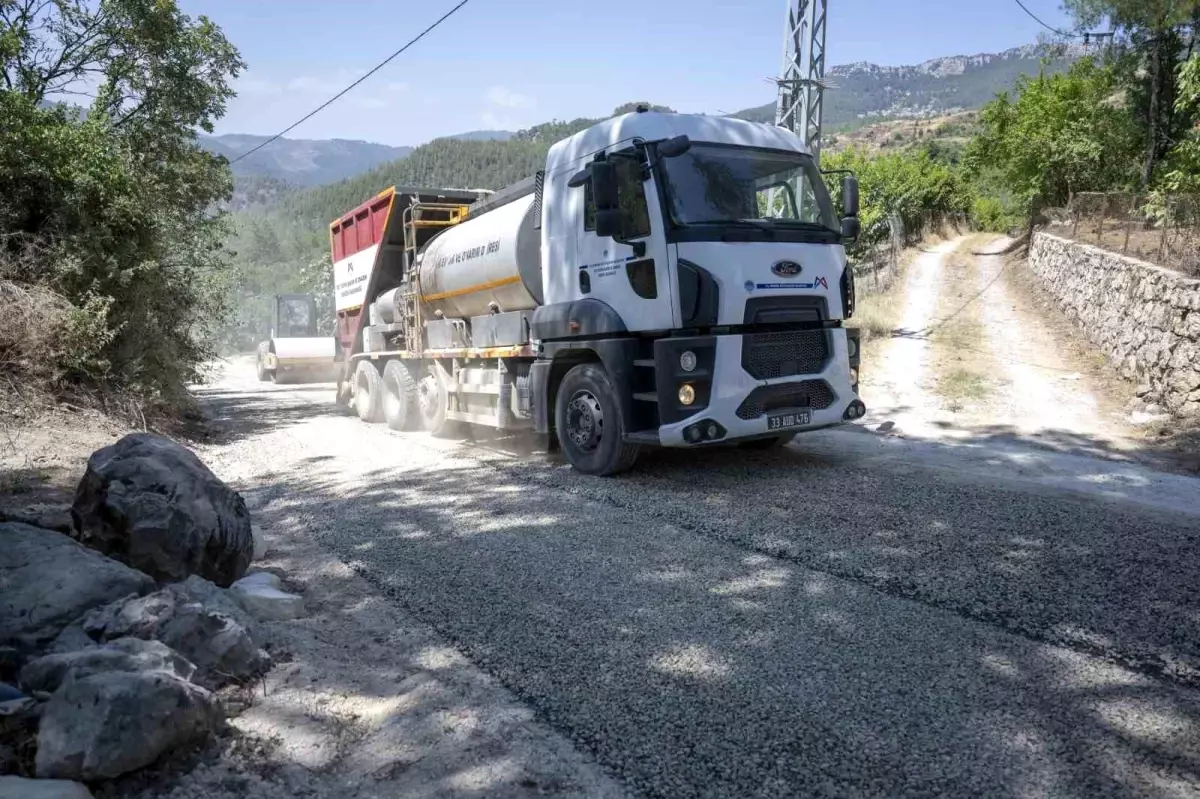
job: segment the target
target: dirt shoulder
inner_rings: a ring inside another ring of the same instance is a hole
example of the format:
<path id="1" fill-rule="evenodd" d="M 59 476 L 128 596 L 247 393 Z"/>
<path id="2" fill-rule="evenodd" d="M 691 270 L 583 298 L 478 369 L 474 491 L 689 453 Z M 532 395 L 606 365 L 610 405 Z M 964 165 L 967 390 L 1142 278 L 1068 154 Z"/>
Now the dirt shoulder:
<path id="1" fill-rule="evenodd" d="M 335 796 L 341 799 L 404 796 L 439 797 L 621 797 L 625 791 L 564 739 L 535 720 L 530 710 L 426 626 L 405 614 L 388 596 L 314 541 L 309 529 L 312 517 L 282 483 L 263 488 L 254 474 L 243 474 L 220 460 L 221 444 L 198 445 L 200 458 L 242 493 L 268 545 L 266 557 L 254 565 L 283 577 L 285 588 L 304 597 L 307 615 L 295 621 L 261 623 L 261 633 L 275 665 L 260 682 L 224 691 L 222 698 L 229 720 L 223 734 L 200 750 L 176 753 L 152 766 L 92 788 L 97 799 L 284 799 Z M 69 505 L 90 453 L 132 431 L 125 423 L 96 412 L 60 408 L 6 419 L 0 430 L 0 515 L 33 506 L 60 509 Z M 242 413 L 244 425 L 272 415 L 270 395 Z M 221 440 L 232 420 L 216 418 L 201 438 Z M 240 387 L 213 390 L 237 400 Z"/>
<path id="2" fill-rule="evenodd" d="M 905 279 L 888 294 L 872 299 L 871 344 L 864 348 L 864 396 L 870 410 L 867 428 L 922 440 L 1027 446 L 1058 452 L 1138 462 L 1159 470 L 1193 474 L 1200 470 L 1200 433 L 1177 420 L 1159 419 L 1138 410 L 1135 387 L 1120 377 L 1040 290 L 1019 253 L 1007 253 L 1011 240 L 992 234 L 975 234 L 928 245 L 912 262 Z"/>

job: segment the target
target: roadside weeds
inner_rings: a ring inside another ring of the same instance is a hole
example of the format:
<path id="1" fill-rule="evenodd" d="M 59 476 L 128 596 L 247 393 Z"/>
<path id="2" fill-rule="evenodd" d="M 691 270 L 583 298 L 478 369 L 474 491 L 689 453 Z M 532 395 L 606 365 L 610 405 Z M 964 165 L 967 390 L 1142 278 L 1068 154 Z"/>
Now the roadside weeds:
<path id="1" fill-rule="evenodd" d="M 937 320 L 926 333 L 932 345 L 933 392 L 942 399 L 944 409 L 956 414 L 977 409 L 994 391 L 998 371 L 989 354 L 986 345 L 986 334 L 980 312 L 979 264 L 973 253 L 993 237 L 988 234 L 974 234 L 962 240 L 954 251 L 946 256 L 936 314 Z"/>

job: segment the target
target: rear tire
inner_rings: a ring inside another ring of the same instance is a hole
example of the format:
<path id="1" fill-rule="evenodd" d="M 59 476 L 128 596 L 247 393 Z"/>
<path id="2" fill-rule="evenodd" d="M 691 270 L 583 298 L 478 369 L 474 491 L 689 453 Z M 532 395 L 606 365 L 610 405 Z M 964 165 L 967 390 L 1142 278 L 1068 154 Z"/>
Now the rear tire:
<path id="1" fill-rule="evenodd" d="M 268 370 L 260 357 L 257 361 L 256 367 L 257 377 L 260 382 L 271 382 L 273 378 L 273 374 Z"/>
<path id="2" fill-rule="evenodd" d="M 449 432 L 451 424 L 447 419 L 448 401 L 448 393 L 438 365 L 431 363 L 424 369 L 416 386 L 416 392 L 418 403 L 418 415 L 422 428 L 436 436 Z"/>
<path id="3" fill-rule="evenodd" d="M 377 369 L 373 363 L 367 360 L 360 360 L 356 368 L 354 401 L 356 412 L 362 421 L 370 423 L 377 423 L 383 421 L 383 381 Z"/>
<path id="4" fill-rule="evenodd" d="M 617 395 L 608 375 L 599 364 L 588 363 L 575 366 L 565 375 L 558 389 L 555 407 L 555 421 L 558 440 L 565 458 L 577 470 L 588 475 L 607 476 L 626 471 L 634 465 L 640 450 L 639 445 L 624 442 L 625 425 Z"/>
<path id="5" fill-rule="evenodd" d="M 420 426 L 419 402 L 417 396 L 417 383 L 408 367 L 401 361 L 393 360 L 386 364 L 383 374 L 383 410 L 385 419 L 389 427 L 394 430 L 413 430 Z"/>

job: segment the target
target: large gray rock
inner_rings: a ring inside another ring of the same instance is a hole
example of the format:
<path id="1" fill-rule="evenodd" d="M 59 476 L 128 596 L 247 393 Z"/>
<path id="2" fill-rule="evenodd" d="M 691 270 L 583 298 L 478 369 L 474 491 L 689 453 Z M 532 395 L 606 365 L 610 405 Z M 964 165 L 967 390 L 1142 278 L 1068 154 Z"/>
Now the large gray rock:
<path id="1" fill-rule="evenodd" d="M 72 652 L 48 655 L 27 663 L 20 672 L 21 686 L 24 690 L 54 692 L 70 676 L 81 678 L 95 674 L 114 671 L 164 671 L 189 680 L 196 671 L 195 666 L 182 656 L 161 642 L 124 637 L 106 644 Z"/>
<path id="2" fill-rule="evenodd" d="M 105 641 L 126 637 L 160 641 L 186 658 L 197 667 L 197 679 L 205 685 L 215 686 L 256 676 L 270 665 L 270 657 L 261 650 L 250 630 L 229 614 L 208 608 L 173 585 L 153 594 L 116 603 L 91 611 L 83 621 L 82 628 L 92 640 Z"/>
<path id="3" fill-rule="evenodd" d="M 28 779 L 15 776 L 0 776 L 0 799 L 94 799 L 87 787 L 78 782 L 61 780 Z"/>
<path id="4" fill-rule="evenodd" d="M 242 576 L 251 562 L 254 547 L 249 513 L 241 496 L 221 482 L 190 450 L 164 437 L 137 432 L 93 453 L 77 490 L 72 511 L 78 538 L 89 546 L 120 559 L 160 581 L 183 581 L 194 573 L 225 588 Z"/>
<path id="5" fill-rule="evenodd" d="M 283 591 L 281 580 L 276 576 L 267 572 L 255 572 L 234 583 L 229 590 L 255 619 L 266 621 L 287 621 L 301 618 L 304 614 L 305 610 L 303 597 Z"/>
<path id="6" fill-rule="evenodd" d="M 108 672 L 77 679 L 70 675 L 46 705 L 39 727 L 35 765 L 37 777 L 79 780 L 112 778 L 150 764 L 167 751 L 205 739 L 222 720 L 222 714 L 211 693 L 166 671 Z"/>
<path id="7" fill-rule="evenodd" d="M 43 503 L 35 503 L 19 509 L 5 510 L 0 510 L 0 522 L 19 522 L 68 534 L 73 531 L 73 521 L 69 506 Z"/>
<path id="8" fill-rule="evenodd" d="M 68 624 L 91 609 L 125 596 L 153 590 L 154 584 L 150 577 L 87 548 L 63 534 L 19 523 L 0 523 L 0 641 L 15 641 L 25 648 L 53 639 Z"/>
<path id="9" fill-rule="evenodd" d="M 257 638 L 253 618 L 242 605 L 232 590 L 232 586 L 228 589 L 222 588 L 198 576 L 193 576 L 184 582 L 167 585 L 164 589 L 176 595 L 182 601 L 198 602 L 209 610 L 219 612 L 229 616 L 249 631 L 252 637 Z"/>

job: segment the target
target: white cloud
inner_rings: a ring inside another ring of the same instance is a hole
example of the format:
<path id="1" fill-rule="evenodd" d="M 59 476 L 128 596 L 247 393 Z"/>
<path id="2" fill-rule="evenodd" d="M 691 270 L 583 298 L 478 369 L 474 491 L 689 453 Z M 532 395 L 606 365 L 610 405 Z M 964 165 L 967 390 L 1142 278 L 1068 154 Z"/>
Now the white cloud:
<path id="1" fill-rule="evenodd" d="M 271 80 L 252 78 L 243 78 L 236 83 L 235 88 L 239 94 L 248 95 L 270 96 L 279 95 L 283 88 Z"/>
<path id="2" fill-rule="evenodd" d="M 390 105 L 390 99 L 385 99 L 377 96 L 367 95 L 356 96 L 352 93 L 345 98 L 345 99 L 357 107 L 365 109 L 374 110 L 384 108 Z"/>
<path id="3" fill-rule="evenodd" d="M 286 88 L 288 92 L 312 95 L 312 100 L 324 99 L 340 92 L 366 72 L 361 69 L 354 70 L 342 70 L 326 75 L 303 75 L 295 77 L 287 82 Z M 403 94 L 409 90 L 409 84 L 402 82 L 393 82 L 380 86 L 373 86 L 371 81 L 367 81 L 353 89 L 345 96 L 343 102 L 360 109 L 377 110 L 390 106 L 396 95 Z"/>
<path id="4" fill-rule="evenodd" d="M 332 94 L 344 88 L 347 83 L 326 77 L 319 76 L 299 76 L 289 81 L 286 88 L 290 91 Z"/>
<path id="5" fill-rule="evenodd" d="M 503 86 L 493 86 L 486 92 L 487 101 L 496 106 L 513 109 L 524 109 L 533 108 L 536 104 L 535 98 L 515 92 Z"/>
<path id="6" fill-rule="evenodd" d="M 522 127 L 519 123 L 512 118 L 507 116 L 499 115 L 489 111 L 486 111 L 482 113 L 480 118 L 485 129 L 494 130 L 516 130 Z"/>

